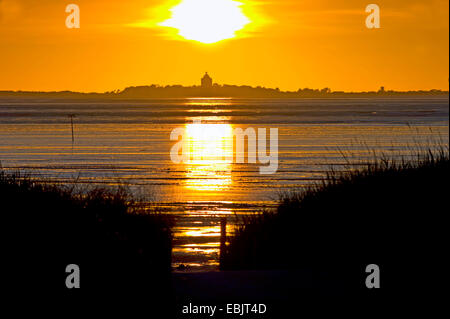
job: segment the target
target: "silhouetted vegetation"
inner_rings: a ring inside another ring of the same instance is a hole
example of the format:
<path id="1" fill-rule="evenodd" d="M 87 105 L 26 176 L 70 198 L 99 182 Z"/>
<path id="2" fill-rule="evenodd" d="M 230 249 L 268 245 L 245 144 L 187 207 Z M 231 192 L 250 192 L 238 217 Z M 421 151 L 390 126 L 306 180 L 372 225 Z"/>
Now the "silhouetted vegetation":
<path id="1" fill-rule="evenodd" d="M 254 87 L 246 85 L 223 85 L 215 84 L 209 88 L 205 88 L 201 86 L 190 86 L 172 85 L 164 86 L 156 85 L 127 87 L 123 90 L 118 90 L 101 93 L 83 93 L 67 91 L 57 92 L 36 92 L 14 91 L 0 91 L 0 98 L 12 98 L 57 99 L 136 99 L 159 98 L 183 98 L 206 97 L 223 97 L 246 98 L 327 98 L 350 97 L 371 97 L 404 96 L 439 96 L 448 95 L 448 91 L 436 90 L 398 91 L 381 89 L 377 91 L 357 92 L 353 92 L 333 91 L 329 88 L 318 89 L 302 88 L 296 91 L 283 91 L 278 88 Z"/>
<path id="2" fill-rule="evenodd" d="M 151 296 L 165 297 L 170 287 L 171 255 L 171 218 L 149 210 L 130 196 L 126 190 L 120 188 L 115 191 L 101 189 L 79 190 L 74 186 L 68 186 L 37 182 L 33 178 L 0 172 L 0 204 L 2 216 L 2 235 L 7 234 L 4 245 L 10 254 L 3 262 L 10 268 L 15 289 L 21 290 L 38 289 L 45 286 L 51 291 L 69 291 L 65 285 L 65 267 L 70 264 L 78 264 L 81 272 L 81 291 L 86 292 L 96 291 L 111 294 L 126 295 L 130 293 L 130 289 L 149 292 Z"/>
<path id="3" fill-rule="evenodd" d="M 446 225 L 444 217 L 448 212 L 444 208 L 448 193 L 449 153 L 448 146 L 443 146 L 439 150 L 417 155 L 414 160 L 395 160 L 384 158 L 375 159 L 365 167 L 345 172 L 331 171 L 323 182 L 307 189 L 282 195 L 277 210 L 245 218 L 235 232 L 223 257 L 221 267 L 228 270 L 249 269 L 309 269 L 330 279 L 329 286 L 337 282 L 351 290 L 365 288 L 366 266 L 374 263 L 381 267 L 383 285 L 393 294 L 399 287 L 403 293 L 410 288 L 409 294 L 429 283 L 433 285 L 438 283 L 445 249 Z"/>

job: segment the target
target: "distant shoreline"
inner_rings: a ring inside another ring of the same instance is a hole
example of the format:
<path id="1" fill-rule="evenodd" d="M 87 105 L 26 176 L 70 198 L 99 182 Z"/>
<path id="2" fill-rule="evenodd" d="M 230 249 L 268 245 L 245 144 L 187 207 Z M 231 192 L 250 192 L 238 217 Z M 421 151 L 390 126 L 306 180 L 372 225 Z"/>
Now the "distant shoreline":
<path id="1" fill-rule="evenodd" d="M 129 87 L 121 91 L 119 90 L 101 93 L 95 92 L 86 93 L 69 91 L 42 92 L 38 91 L 0 91 L 0 99 L 78 99 L 143 99 L 166 98 L 275 98 L 285 99 L 305 98 L 344 98 L 359 97 L 363 98 L 368 97 L 441 97 L 449 95 L 449 91 L 435 90 L 399 91 L 385 90 L 382 88 L 378 91 L 355 92 L 332 91 L 328 88 L 322 89 L 300 89 L 297 91 L 281 91 L 278 89 L 274 89 L 259 87 L 224 85 L 216 85 L 209 88 L 198 86 L 185 87 L 176 85 L 172 86 L 160 86 L 156 85 L 146 86 Z"/>

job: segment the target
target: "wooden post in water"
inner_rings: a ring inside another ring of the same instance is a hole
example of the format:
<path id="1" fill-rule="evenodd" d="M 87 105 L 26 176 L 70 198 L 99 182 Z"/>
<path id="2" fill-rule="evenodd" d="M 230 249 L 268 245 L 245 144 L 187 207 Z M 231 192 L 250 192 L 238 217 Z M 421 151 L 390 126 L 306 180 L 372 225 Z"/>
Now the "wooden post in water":
<path id="1" fill-rule="evenodd" d="M 73 118 L 77 117 L 74 115 L 76 114 L 71 114 L 67 116 L 69 117 L 71 121 L 71 125 L 72 139 L 72 144 L 74 144 L 74 131 Z"/>
<path id="2" fill-rule="evenodd" d="M 221 231 L 220 242 L 220 265 L 222 268 L 223 264 L 223 259 L 225 255 L 226 251 L 226 247 L 227 235 L 226 231 L 227 227 L 227 217 L 221 217 L 220 220 Z"/>

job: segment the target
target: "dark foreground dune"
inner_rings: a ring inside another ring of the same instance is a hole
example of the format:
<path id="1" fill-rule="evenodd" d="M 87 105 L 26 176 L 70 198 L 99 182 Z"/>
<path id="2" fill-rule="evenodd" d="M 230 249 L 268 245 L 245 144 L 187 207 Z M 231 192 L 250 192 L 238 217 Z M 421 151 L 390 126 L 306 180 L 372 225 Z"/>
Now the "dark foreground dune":
<path id="1" fill-rule="evenodd" d="M 449 160 L 448 147 L 435 152 L 419 155 L 411 161 L 376 160 L 365 168 L 348 173 L 330 172 L 328 180 L 308 190 L 284 195 L 276 212 L 268 212 L 244 220 L 223 256 L 221 267 L 225 270 L 289 270 L 300 275 L 309 271 L 313 273 L 311 286 L 319 289 L 319 295 L 334 294 L 338 297 L 372 300 L 379 297 L 393 299 L 406 297 L 423 301 L 430 296 L 438 297 L 443 275 L 445 271 L 448 231 L 445 205 L 448 193 Z M 381 289 L 377 291 L 367 289 L 365 282 L 367 276 L 366 267 L 373 263 L 381 268 Z M 297 292 L 290 296 L 293 301 L 303 294 L 300 286 Z M 287 279 L 286 287 L 290 286 Z"/>
<path id="2" fill-rule="evenodd" d="M 122 191 L 112 192 L 99 189 L 80 192 L 66 186 L 43 184 L 17 175 L 0 174 L 0 197 L 3 244 L 3 264 L 6 268 L 9 297 L 27 304 L 26 294 L 33 292 L 33 300 L 56 300 L 85 306 L 89 302 L 110 313 L 117 308 L 126 309 L 129 315 L 139 309 L 156 318 L 191 318 L 181 314 L 182 307 L 189 304 L 225 306 L 229 303 L 265 303 L 269 312 L 260 318 L 281 318 L 301 313 L 312 304 L 321 304 L 319 309 L 333 310 L 332 305 L 383 309 L 387 304 L 412 313 L 415 308 L 403 308 L 410 304 L 420 308 L 430 298 L 436 302 L 443 296 L 438 292 L 446 272 L 447 230 L 445 202 L 448 190 L 449 156 L 447 148 L 418 157 L 415 161 L 401 162 L 378 160 L 365 168 L 347 173 L 331 172 L 328 180 L 308 190 L 284 195 L 277 210 L 244 219 L 221 256 L 221 271 L 206 273 L 171 273 L 171 219 L 147 210 Z M 76 291 L 65 288 L 65 266 L 78 263 L 82 272 L 82 289 Z M 366 266 L 377 264 L 381 270 L 381 289 L 371 291 L 365 286 Z M 216 318 L 230 317 L 221 312 Z"/>
<path id="3" fill-rule="evenodd" d="M 23 306 L 40 299 L 39 305 L 52 307 L 52 303 L 66 302 L 75 305 L 81 305 L 88 301 L 99 307 L 111 310 L 124 304 L 127 299 L 138 305 L 138 299 L 147 300 L 147 306 L 172 300 L 170 288 L 171 254 L 171 221 L 167 217 L 148 211 L 135 201 L 123 190 L 113 192 L 101 189 L 79 192 L 72 187 L 34 182 L 32 178 L 0 173 L 0 198 L 2 234 L 4 243 L 2 263 L 7 269 L 6 283 L 3 287 L 11 300 L 19 301 Z M 65 281 L 67 276 L 66 265 L 75 264 L 80 267 L 80 289 L 67 289 Z"/>

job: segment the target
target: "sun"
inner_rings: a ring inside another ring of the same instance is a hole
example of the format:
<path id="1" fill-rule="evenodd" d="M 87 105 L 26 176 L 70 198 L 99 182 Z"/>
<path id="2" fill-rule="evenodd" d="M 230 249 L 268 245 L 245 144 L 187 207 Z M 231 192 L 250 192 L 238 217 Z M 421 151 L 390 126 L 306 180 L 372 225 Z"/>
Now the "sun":
<path id="1" fill-rule="evenodd" d="M 178 30 L 179 35 L 188 40 L 192 40 L 204 43 L 209 44 L 236 37 L 236 32 L 242 29 L 251 22 L 241 9 L 243 3 L 232 0 L 182 0 L 182 2 L 170 9 L 171 13 L 171 18 L 161 23 L 161 26 L 174 28 Z"/>

